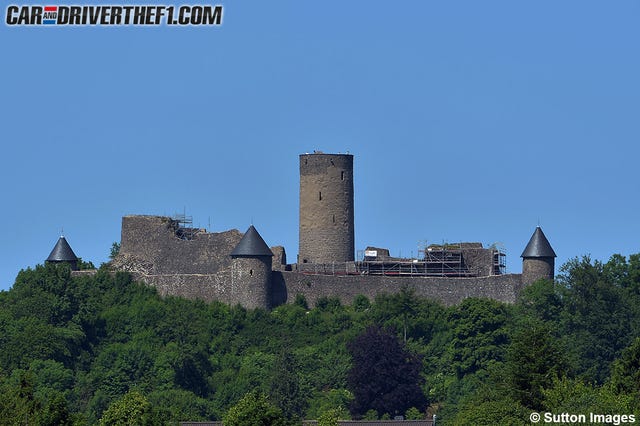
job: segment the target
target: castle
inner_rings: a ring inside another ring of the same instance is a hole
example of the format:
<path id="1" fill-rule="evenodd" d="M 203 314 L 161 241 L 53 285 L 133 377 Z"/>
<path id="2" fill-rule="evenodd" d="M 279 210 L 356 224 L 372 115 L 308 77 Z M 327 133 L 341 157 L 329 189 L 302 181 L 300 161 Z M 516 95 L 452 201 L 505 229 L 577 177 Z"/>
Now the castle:
<path id="1" fill-rule="evenodd" d="M 385 248 L 368 247 L 356 261 L 354 239 L 354 210 L 353 155 L 314 153 L 300 155 L 299 251 L 296 263 L 288 265 L 284 248 L 280 246 L 269 247 L 253 225 L 243 234 L 236 230 L 214 233 L 190 226 L 189 218 L 134 215 L 123 217 L 120 251 L 112 262 L 114 269 L 132 272 L 135 279 L 156 287 L 161 295 L 173 295 L 208 301 L 217 300 L 250 308 L 271 308 L 281 304 L 293 302 L 297 295 L 303 295 L 311 305 L 323 297 L 335 297 L 348 304 L 359 294 L 372 298 L 381 293 L 395 293 L 408 286 L 418 295 L 449 305 L 458 303 L 467 297 L 487 297 L 512 304 L 523 287 L 541 278 L 553 279 L 556 255 L 540 227 L 536 228 L 521 256 L 523 260 L 523 274 L 504 274 L 504 254 L 496 248 L 485 248 L 479 243 L 442 244 L 426 247 L 416 259 L 391 257 Z M 66 240 L 58 242 L 47 262 L 72 262 L 77 260 Z"/>

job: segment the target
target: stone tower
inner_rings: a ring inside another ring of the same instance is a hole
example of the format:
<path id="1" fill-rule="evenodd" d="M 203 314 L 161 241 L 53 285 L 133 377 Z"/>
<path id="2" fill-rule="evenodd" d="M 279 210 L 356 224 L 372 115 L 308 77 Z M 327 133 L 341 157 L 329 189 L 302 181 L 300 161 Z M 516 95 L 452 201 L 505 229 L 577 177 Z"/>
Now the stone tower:
<path id="1" fill-rule="evenodd" d="M 231 253 L 232 260 L 231 273 L 231 296 L 235 302 L 248 309 L 261 308 L 267 309 L 270 307 L 272 274 L 272 252 L 253 225 L 251 225 L 240 241 Z"/>
<path id="2" fill-rule="evenodd" d="M 299 246 L 298 263 L 340 263 L 354 260 L 354 203 L 353 180 L 353 154 L 325 154 L 318 151 L 311 154 L 300 154 L 300 203 Z"/>
<path id="3" fill-rule="evenodd" d="M 523 258 L 522 281 L 523 285 L 527 285 L 532 283 L 539 279 L 547 279 L 552 280 L 554 277 L 554 267 L 556 255 L 549 242 L 539 226 L 535 230 L 521 256 Z"/>
<path id="4" fill-rule="evenodd" d="M 52 250 L 49 256 L 45 262 L 48 263 L 68 263 L 72 270 L 77 270 L 78 257 L 75 254 L 66 240 L 64 236 L 60 236 L 60 237 L 56 244 Z"/>

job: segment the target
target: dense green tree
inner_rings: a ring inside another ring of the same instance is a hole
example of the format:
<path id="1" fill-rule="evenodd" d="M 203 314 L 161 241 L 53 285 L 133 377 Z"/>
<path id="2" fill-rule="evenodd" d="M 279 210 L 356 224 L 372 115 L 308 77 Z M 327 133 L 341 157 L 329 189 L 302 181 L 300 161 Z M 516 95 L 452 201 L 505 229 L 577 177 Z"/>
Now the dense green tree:
<path id="1" fill-rule="evenodd" d="M 494 300 L 469 298 L 463 301 L 460 305 L 453 307 L 449 319 L 451 323 L 453 334 L 448 355 L 453 369 L 458 378 L 486 369 L 491 365 L 504 360 L 509 337 L 508 323 L 510 319 L 509 308 L 503 304 Z"/>
<path id="2" fill-rule="evenodd" d="M 562 289 L 550 280 L 539 280 L 534 283 L 524 288 L 521 293 L 516 304 L 517 312 L 518 316 L 526 316 L 537 319 L 542 321 L 555 323 L 559 322 L 564 307 Z"/>
<path id="3" fill-rule="evenodd" d="M 203 421 L 221 418 L 216 412 L 212 401 L 200 397 L 191 392 L 180 389 L 156 390 L 148 395 L 148 400 L 165 422 L 177 422 L 186 420 L 193 421 Z"/>
<path id="4" fill-rule="evenodd" d="M 571 379 L 564 377 L 554 379 L 552 384 L 543 390 L 545 410 L 556 413 L 566 412 L 573 413 L 626 414 L 633 414 L 635 409 L 636 414 L 640 414 L 636 396 L 631 394 L 618 393 L 614 388 L 608 385 L 598 386 L 584 383 L 581 379 Z"/>
<path id="5" fill-rule="evenodd" d="M 36 379 L 31 371 L 15 370 L 10 378 L 0 378 L 0 417 L 2 424 L 17 425 L 32 424 L 42 426 L 65 426 L 73 424 L 72 417 L 66 400 L 61 392 L 49 389 L 38 389 L 35 383 Z"/>
<path id="6" fill-rule="evenodd" d="M 624 349 L 621 355 L 612 365 L 611 384 L 617 392 L 635 396 L 636 401 L 639 401 L 638 408 L 640 408 L 640 337 L 637 337 L 630 346 Z"/>
<path id="7" fill-rule="evenodd" d="M 352 303 L 353 309 L 358 312 L 364 312 L 371 308 L 371 303 L 367 297 L 363 295 L 357 295 L 354 299 Z"/>
<path id="8" fill-rule="evenodd" d="M 355 405 L 355 393 L 368 388 L 348 386 L 349 373 L 355 365 L 348 347 L 373 323 L 400 331 L 392 337 L 407 355 L 406 360 L 422 360 L 410 369 L 419 377 L 414 394 L 426 395 L 444 423 L 471 424 L 483 415 L 488 419 L 519 420 L 523 404 L 551 407 L 627 407 L 626 402 L 639 400 L 636 377 L 639 366 L 636 338 L 640 335 L 640 255 L 614 256 L 606 263 L 575 259 L 563 267 L 557 281 L 540 281 L 524 289 L 515 307 L 491 300 L 470 299 L 449 308 L 416 296 L 408 287 L 395 294 L 379 295 L 372 301 L 357 296 L 352 305 L 342 305 L 338 299 L 320 299 L 317 308 L 310 309 L 303 300 L 268 311 L 160 296 L 154 288 L 133 282 L 130 275 L 102 268 L 94 275 L 72 276 L 68 265 L 49 264 L 20 272 L 13 288 L 0 294 L 0 418 L 36 424 L 63 424 L 72 420 L 82 424 L 95 424 L 133 388 L 143 393 L 164 421 L 221 419 L 245 394 L 258 390 L 275 400 L 286 401 L 285 395 L 299 394 L 294 410 L 306 418 L 317 418 L 328 412 Z M 415 402 L 402 408 L 369 408 L 376 418 L 405 413 Z M 509 403 L 516 404 L 511 415 L 505 410 Z M 564 373 L 569 378 L 556 380 L 552 377 Z M 560 369 L 564 355 L 569 365 Z"/>
<path id="9" fill-rule="evenodd" d="M 285 417 L 289 420 L 300 420 L 304 414 L 307 404 L 307 400 L 302 393 L 299 375 L 299 368 L 294 356 L 291 352 L 288 347 L 283 347 L 275 361 L 269 391 L 269 395 L 271 399 L 282 411 Z"/>
<path id="10" fill-rule="evenodd" d="M 403 414 L 411 407 L 425 408 L 426 400 L 421 387 L 424 380 L 421 375 L 422 366 L 420 358 L 406 350 L 393 331 L 375 325 L 369 327 L 347 346 L 353 358 L 353 366 L 348 375 L 348 384 L 355 398 L 350 408 L 353 415 L 362 416 L 369 410 L 373 409 L 380 413 L 388 413 L 394 415 Z"/>
<path id="11" fill-rule="evenodd" d="M 530 410 L 520 405 L 518 401 L 505 397 L 497 397 L 492 396 L 488 398 L 480 398 L 464 404 L 452 418 L 438 416 L 438 424 L 449 425 L 492 426 L 496 425 L 513 426 L 519 426 L 530 424 L 529 420 Z"/>
<path id="12" fill-rule="evenodd" d="M 162 425 L 163 421 L 159 418 L 149 402 L 140 392 L 133 390 L 128 392 L 121 398 L 112 403 L 109 407 L 103 414 L 99 422 L 99 426 L 147 426 Z"/>
<path id="13" fill-rule="evenodd" d="M 265 395 L 257 391 L 252 391 L 245 395 L 238 403 L 231 407 L 224 417 L 223 421 L 226 426 L 245 426 L 249 425 L 260 426 L 283 426 L 286 424 L 284 415 L 281 410 L 271 403 L 270 403 Z"/>
<path id="14" fill-rule="evenodd" d="M 566 289 L 565 304 L 560 325 L 561 334 L 570 353 L 574 367 L 579 375 L 590 381 L 603 384 L 609 374 L 610 364 L 631 341 L 633 334 L 633 310 L 631 300 L 617 282 L 611 280 L 612 273 L 605 273 L 603 264 L 598 261 L 592 262 L 588 256 L 581 259 L 572 259 L 560 268 L 562 273 L 558 278 L 558 282 Z"/>
<path id="15" fill-rule="evenodd" d="M 566 374 L 567 364 L 566 358 L 556 339 L 552 335 L 548 325 L 538 320 L 524 321 L 515 332 L 507 351 L 506 369 L 507 383 L 514 400 L 526 407 L 537 410 L 542 409 L 543 389 L 551 385 L 553 380 Z"/>
<path id="16" fill-rule="evenodd" d="M 345 414 L 349 411 L 347 409 L 353 401 L 353 394 L 346 389 L 331 389 L 324 391 L 316 391 L 310 399 L 309 406 L 306 417 L 312 419 L 317 418 L 325 413 L 330 412 L 344 413 L 344 419 L 350 418 Z"/>
<path id="17" fill-rule="evenodd" d="M 331 409 L 322 413 L 318 418 L 318 426 L 339 426 L 339 421 L 345 417 L 345 413 L 340 410 L 336 409 Z"/>

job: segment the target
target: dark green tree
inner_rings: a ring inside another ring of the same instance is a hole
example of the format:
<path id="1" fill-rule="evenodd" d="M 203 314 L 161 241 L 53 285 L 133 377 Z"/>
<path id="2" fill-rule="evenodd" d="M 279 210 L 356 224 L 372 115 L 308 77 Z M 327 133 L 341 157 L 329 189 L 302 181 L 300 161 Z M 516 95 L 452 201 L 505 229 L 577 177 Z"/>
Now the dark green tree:
<path id="1" fill-rule="evenodd" d="M 636 400 L 640 401 L 640 337 L 635 339 L 633 343 L 628 347 L 624 349 L 621 355 L 612 365 L 611 384 L 616 391 L 620 393 L 624 393 L 635 396 Z M 640 409 L 640 402 L 638 405 Z"/>
<path id="2" fill-rule="evenodd" d="M 564 308 L 562 289 L 550 280 L 539 280 L 534 283 L 524 288 L 518 299 L 516 306 L 518 316 L 527 316 L 547 322 L 559 322 L 562 311 Z"/>
<path id="3" fill-rule="evenodd" d="M 633 315 L 634 309 L 631 305 L 632 298 L 611 277 L 616 274 L 605 273 L 602 262 L 592 261 L 588 256 L 580 259 L 575 258 L 563 265 L 557 281 L 566 289 L 565 306 L 562 315 L 560 327 L 565 345 L 568 349 L 576 372 L 588 382 L 604 383 L 609 375 L 611 363 L 632 340 L 633 332 Z"/>
<path id="4" fill-rule="evenodd" d="M 485 370 L 494 364 L 504 360 L 505 350 L 509 340 L 509 333 L 508 326 L 510 318 L 509 308 L 504 304 L 490 299 L 465 299 L 460 305 L 453 307 L 449 318 L 453 334 L 449 349 L 446 355 L 447 360 L 450 364 L 447 368 L 452 369 L 458 378 L 462 378 L 466 375 L 475 373 L 481 370 Z"/>
<path id="5" fill-rule="evenodd" d="M 514 334 L 507 351 L 506 369 L 507 383 L 513 398 L 522 405 L 531 409 L 540 410 L 543 406 L 543 389 L 550 386 L 554 380 L 566 374 L 567 364 L 565 355 L 550 330 L 548 325 L 538 320 L 531 320 L 523 322 Z"/>
<path id="6" fill-rule="evenodd" d="M 269 394 L 271 399 L 282 411 L 285 417 L 291 421 L 301 419 L 304 414 L 307 404 L 306 399 L 302 393 L 298 374 L 299 368 L 294 356 L 291 352 L 288 347 L 284 347 L 276 359 L 274 365 Z"/>

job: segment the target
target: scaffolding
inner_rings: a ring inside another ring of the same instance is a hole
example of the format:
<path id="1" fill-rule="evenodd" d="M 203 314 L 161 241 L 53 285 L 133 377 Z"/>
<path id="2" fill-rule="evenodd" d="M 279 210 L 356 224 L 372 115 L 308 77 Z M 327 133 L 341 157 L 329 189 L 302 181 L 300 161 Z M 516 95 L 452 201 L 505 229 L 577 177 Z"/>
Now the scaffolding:
<path id="1" fill-rule="evenodd" d="M 468 268 L 465 263 L 461 244 L 444 244 L 442 245 L 434 245 L 427 247 L 424 251 L 424 259 L 427 275 L 434 276 L 457 277 L 467 277 L 476 276 L 476 274 L 471 272 Z"/>
<path id="2" fill-rule="evenodd" d="M 492 271 L 493 275 L 502 275 L 506 273 L 506 253 L 501 249 L 494 249 L 493 258 L 493 267 Z"/>
<path id="3" fill-rule="evenodd" d="M 192 240 L 198 231 L 198 230 L 193 227 L 193 220 L 192 216 L 187 216 L 185 212 L 181 214 L 175 214 L 172 218 L 176 226 L 175 233 L 177 237 L 183 240 Z"/>

